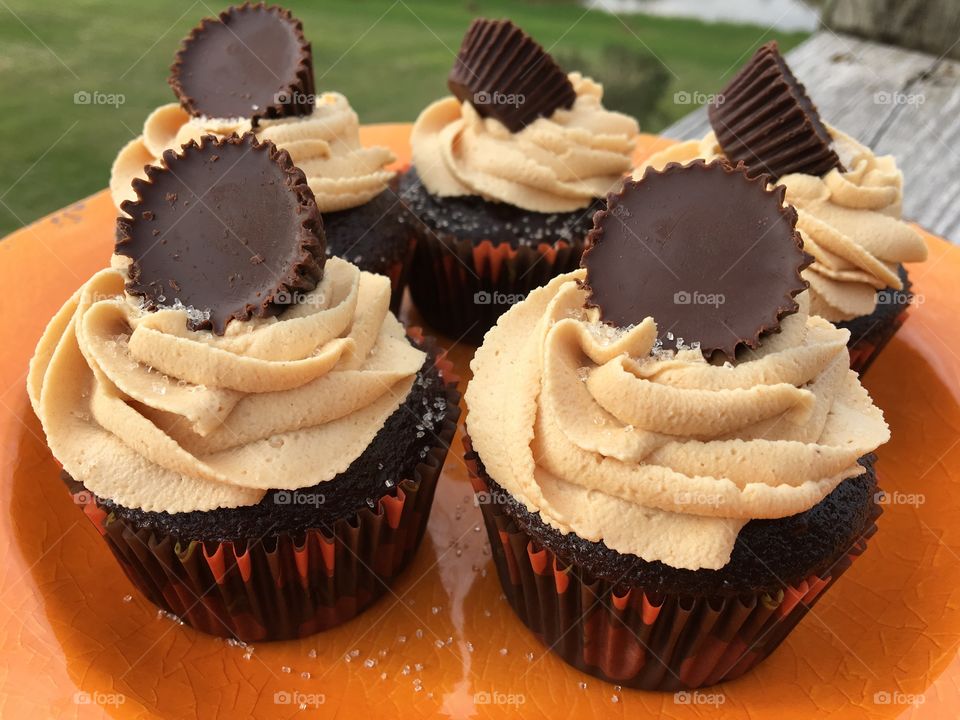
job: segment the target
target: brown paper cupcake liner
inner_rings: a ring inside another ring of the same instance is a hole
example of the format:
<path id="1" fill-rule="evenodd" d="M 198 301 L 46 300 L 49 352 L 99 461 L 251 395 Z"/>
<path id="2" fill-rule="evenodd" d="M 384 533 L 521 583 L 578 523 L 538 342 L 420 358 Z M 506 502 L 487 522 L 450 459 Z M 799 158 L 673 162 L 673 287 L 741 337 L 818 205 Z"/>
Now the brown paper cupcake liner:
<path id="1" fill-rule="evenodd" d="M 355 617 L 380 597 L 414 557 L 425 532 L 436 487 L 459 417 L 459 394 L 452 364 L 440 353 L 435 361 L 445 382 L 449 412 L 432 447 L 410 477 L 398 479 L 393 490 L 380 498 L 374 509 L 364 505 L 354 516 L 341 519 L 328 529 L 313 529 L 294 535 L 284 533 L 249 542 L 208 542 L 184 541 L 154 529 L 141 528 L 115 515 L 79 483 L 69 482 L 75 500 L 98 529 L 131 582 L 155 605 L 200 631 L 247 642 L 299 638 L 334 627 Z M 414 340 L 423 340 L 418 328 L 409 331 Z"/>
<path id="2" fill-rule="evenodd" d="M 572 243 L 565 240 L 549 243 L 545 242 L 534 247 L 522 246 L 515 248 L 508 243 L 485 240 L 480 242 L 432 233 L 419 232 L 409 277 L 411 295 L 417 308 L 430 326 L 452 338 L 479 345 L 484 335 L 512 305 L 523 300 L 532 291 L 557 276 L 578 269 L 585 246 L 584 240 Z"/>
<path id="3" fill-rule="evenodd" d="M 638 689 L 674 692 L 695 689 L 740 677 L 773 652 L 815 603 L 865 549 L 866 539 L 876 531 L 875 525 L 827 572 L 778 591 L 735 597 L 687 597 L 645 592 L 642 587 L 624 585 L 590 577 L 537 543 L 496 502 L 484 502 L 490 497 L 488 477 L 479 465 L 468 436 L 464 437 L 466 460 L 490 540 L 493 558 L 505 595 L 522 622 L 553 652 L 581 671 L 611 683 Z"/>

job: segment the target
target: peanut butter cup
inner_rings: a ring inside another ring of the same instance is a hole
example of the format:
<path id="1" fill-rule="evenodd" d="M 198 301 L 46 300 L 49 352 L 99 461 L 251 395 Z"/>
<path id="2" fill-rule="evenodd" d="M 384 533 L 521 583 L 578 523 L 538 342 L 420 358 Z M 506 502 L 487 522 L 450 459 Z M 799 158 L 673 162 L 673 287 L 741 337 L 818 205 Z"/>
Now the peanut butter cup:
<path id="1" fill-rule="evenodd" d="M 743 164 L 734 167 L 723 161 L 696 161 L 687 165 L 672 163 L 661 171 L 648 170 L 640 181 L 627 181 L 621 192 L 609 195 L 607 210 L 597 212 L 582 263 L 587 270 L 588 305 L 599 308 L 602 321 L 620 327 L 629 327 L 651 316 L 657 323 L 659 338 L 667 348 L 697 343 L 706 357 L 718 352 L 733 360 L 739 346 L 756 348 L 762 336 L 779 329 L 781 319 L 799 309 L 794 297 L 808 286 L 799 273 L 811 261 L 795 228 L 797 212 L 784 204 L 784 187 L 767 188 L 768 176 L 749 176 Z"/>
<path id="2" fill-rule="evenodd" d="M 708 116 L 721 148 L 732 162 L 742 161 L 753 171 L 767 172 L 775 179 L 790 173 L 800 172 L 812 175 L 822 175 L 834 168 L 843 169 L 838 156 L 832 147 L 832 139 L 804 87 L 795 77 L 780 53 L 776 41 L 762 46 L 708 107 Z"/>
<path id="3" fill-rule="evenodd" d="M 211 135 L 185 145 L 181 155 L 169 150 L 163 154 L 164 167 L 146 166 L 147 180 L 135 179 L 133 185 L 139 199 L 125 202 L 121 209 L 131 217 L 118 219 L 116 253 L 130 258 L 128 293 L 141 297 L 146 308 L 187 307 L 190 329 L 210 329 L 221 336 L 230 320 L 277 315 L 306 293 L 314 289 L 321 278 L 326 257 L 323 227 L 319 210 L 302 172 L 293 165 L 287 152 L 248 133 L 219 141 Z"/>
<path id="4" fill-rule="evenodd" d="M 520 131 L 539 117 L 548 117 L 557 109 L 571 107 L 576 99 L 576 93 L 567 75 L 544 48 L 509 20 L 493 20 L 478 18 L 472 23 L 463 40 L 455 64 L 448 77 L 448 87 L 459 100 L 472 103 L 480 116 L 496 118 L 512 132 Z"/>
<path id="5" fill-rule="evenodd" d="M 184 108 L 192 115 L 220 118 L 249 118 L 256 124 L 257 119 L 309 114 L 314 106 L 314 84 L 311 49 L 302 32 L 302 24 L 285 9 L 275 6 L 247 3 L 226 9 L 216 18 L 205 18 L 185 39 L 171 68 L 169 82 Z"/>

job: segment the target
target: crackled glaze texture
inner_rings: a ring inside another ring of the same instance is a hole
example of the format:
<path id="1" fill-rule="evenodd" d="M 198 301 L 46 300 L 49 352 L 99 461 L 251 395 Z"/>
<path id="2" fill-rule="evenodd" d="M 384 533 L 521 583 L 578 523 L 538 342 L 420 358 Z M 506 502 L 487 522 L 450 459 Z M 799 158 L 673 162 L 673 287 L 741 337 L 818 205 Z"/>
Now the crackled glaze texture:
<path id="1" fill-rule="evenodd" d="M 0 539 L 6 551 L 0 573 L 0 716 L 7 718 L 74 717 L 352 717 L 366 712 L 401 717 L 497 718 L 515 712 L 528 716 L 805 719 L 831 714 L 836 717 L 937 719 L 957 716 L 960 706 L 960 528 L 956 521 L 960 491 L 960 332 L 960 302 L 954 289 L 960 270 L 960 251 L 928 235 L 929 262 L 908 267 L 925 300 L 874 366 L 864 382 L 892 428 L 892 439 L 879 452 L 880 482 L 891 493 L 870 548 L 764 665 L 741 679 L 678 703 L 674 696 L 628 691 L 585 676 L 550 654 L 521 624 L 501 597 L 476 506 L 456 439 L 444 470 L 424 545 L 394 592 L 359 619 L 315 638 L 244 648 L 175 625 L 135 592 L 63 487 L 23 388 L 27 363 L 47 318 L 110 257 L 115 208 L 106 191 L 0 241 L 0 286 L 6 290 L 0 322 Z M 407 158 L 409 126 L 364 129 L 365 144 L 388 144 L 400 158 Z M 473 348 L 460 346 L 450 354 L 466 382 Z M 494 693 L 523 705 L 476 704 Z M 637 160 L 663 142 L 647 137 Z M 277 699 L 305 702 L 306 711 Z"/>

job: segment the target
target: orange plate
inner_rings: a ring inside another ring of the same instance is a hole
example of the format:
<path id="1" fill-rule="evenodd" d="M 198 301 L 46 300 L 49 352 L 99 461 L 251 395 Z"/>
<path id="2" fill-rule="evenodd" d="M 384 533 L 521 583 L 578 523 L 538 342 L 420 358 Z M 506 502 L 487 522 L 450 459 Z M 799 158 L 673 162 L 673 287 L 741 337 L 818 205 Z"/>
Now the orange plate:
<path id="1" fill-rule="evenodd" d="M 107 263 L 112 248 L 114 209 L 105 191 L 15 233 L 0 244 L 0 546 L 6 549 L 0 572 L 0 717 L 29 717 L 291 717 L 301 712 L 350 718 L 370 707 L 379 715 L 478 717 L 502 715 L 516 708 L 482 701 L 522 702 L 522 714 L 690 717 L 704 716 L 809 718 L 825 711 L 851 717 L 955 717 L 960 713 L 958 647 L 960 636 L 960 440 L 960 294 L 960 250 L 929 236 L 930 261 L 910 269 L 919 301 L 905 325 L 867 376 L 866 385 L 891 424 L 894 439 L 879 451 L 881 482 L 893 495 L 868 550 L 771 658 L 744 678 L 686 698 L 623 690 L 579 673 L 548 653 L 515 617 L 501 595 L 457 441 L 448 460 L 422 549 L 391 595 L 345 626 L 301 641 L 259 645 L 248 650 L 173 624 L 133 589 L 95 531 L 64 490 L 23 388 L 27 364 L 47 319 L 84 280 Z M 365 142 L 388 142 L 406 163 L 409 126 L 365 127 Z M 465 377 L 472 347 L 455 347 L 450 354 Z M 637 157 L 665 141 L 646 136 Z"/>

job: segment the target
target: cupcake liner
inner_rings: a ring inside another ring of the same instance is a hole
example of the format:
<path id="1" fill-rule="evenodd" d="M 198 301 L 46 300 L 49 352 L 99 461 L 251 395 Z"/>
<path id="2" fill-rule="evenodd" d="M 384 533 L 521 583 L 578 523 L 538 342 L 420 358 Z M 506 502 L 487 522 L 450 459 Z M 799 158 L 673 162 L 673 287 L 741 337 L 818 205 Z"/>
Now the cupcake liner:
<path id="1" fill-rule="evenodd" d="M 774 179 L 790 173 L 799 172 L 820 176 L 836 167 L 843 168 L 831 144 L 832 140 L 805 88 L 796 78 L 780 54 L 775 42 L 762 46 L 708 107 L 709 120 L 726 155 L 734 162 L 742 161 L 749 167 L 771 174 Z"/>
<path id="2" fill-rule="evenodd" d="M 490 540 L 494 562 L 506 597 L 521 621 L 553 652 L 577 669 L 608 682 L 639 689 L 674 692 L 697 689 L 741 676 L 773 652 L 825 591 L 831 586 L 866 548 L 866 539 L 877 530 L 873 523 L 849 551 L 824 574 L 815 575 L 775 593 L 748 594 L 735 597 L 689 597 L 645 592 L 643 588 L 592 578 L 537 543 L 495 502 L 489 502 L 489 478 L 480 466 L 468 436 L 464 437 L 466 460 Z"/>
<path id="3" fill-rule="evenodd" d="M 479 345 L 484 335 L 512 305 L 526 298 L 529 293 L 558 275 L 572 271 L 579 267 L 586 241 L 570 242 L 562 239 L 554 243 L 541 243 L 535 247 L 522 246 L 514 248 L 507 242 L 484 240 L 480 242 L 427 232 L 419 232 L 409 275 L 411 295 L 417 308 L 430 326 L 452 338 Z"/>
<path id="4" fill-rule="evenodd" d="M 435 361 L 445 382 L 449 412 L 428 453 L 409 478 L 403 479 L 371 509 L 367 505 L 327 529 L 311 529 L 295 535 L 285 533 L 249 541 L 206 542 L 186 541 L 154 529 L 139 527 L 113 513 L 79 483 L 65 476 L 75 501 L 96 526 L 131 582 L 157 607 L 200 631 L 247 642 L 299 638 L 334 627 L 356 616 L 386 592 L 393 580 L 412 560 L 425 533 L 436 485 L 458 422 L 460 397 L 452 364 L 440 353 Z M 418 342 L 424 338 L 417 328 L 408 332 Z"/>
<path id="5" fill-rule="evenodd" d="M 415 239 L 411 238 L 409 245 L 409 249 L 402 259 L 391 264 L 386 270 L 385 275 L 390 279 L 391 285 L 390 310 L 393 314 L 398 316 L 401 308 L 404 291 L 407 286 L 412 259 L 416 243 Z"/>

